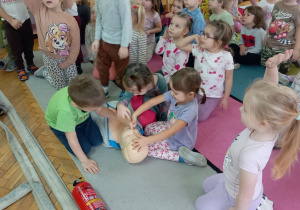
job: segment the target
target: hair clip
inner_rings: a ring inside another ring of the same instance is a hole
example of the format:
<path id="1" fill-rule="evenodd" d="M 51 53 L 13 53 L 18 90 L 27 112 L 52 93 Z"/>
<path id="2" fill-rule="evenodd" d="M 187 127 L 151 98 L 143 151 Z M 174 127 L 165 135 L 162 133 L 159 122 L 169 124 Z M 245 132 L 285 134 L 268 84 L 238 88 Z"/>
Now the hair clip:
<path id="1" fill-rule="evenodd" d="M 133 8 L 136 9 L 137 7 L 137 5 L 134 5 Z"/>
<path id="2" fill-rule="evenodd" d="M 191 19 L 193 18 L 189 16 L 189 19 Z"/>
<path id="3" fill-rule="evenodd" d="M 228 48 L 228 46 L 226 45 L 223 47 Z"/>

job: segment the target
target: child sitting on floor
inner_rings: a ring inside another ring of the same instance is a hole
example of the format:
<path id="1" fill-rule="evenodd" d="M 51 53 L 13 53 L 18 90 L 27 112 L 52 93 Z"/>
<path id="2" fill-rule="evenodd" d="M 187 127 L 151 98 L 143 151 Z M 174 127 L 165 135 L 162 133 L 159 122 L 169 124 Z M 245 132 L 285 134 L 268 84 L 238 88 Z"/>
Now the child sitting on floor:
<path id="1" fill-rule="evenodd" d="M 172 75 L 177 71 L 185 67 L 189 57 L 189 53 L 182 50 L 180 50 L 176 47 L 176 43 L 180 41 L 188 34 L 192 27 L 193 21 L 186 13 L 179 12 L 173 16 L 172 20 L 169 26 L 165 31 L 163 36 L 162 36 L 157 44 L 155 52 L 158 54 L 163 54 L 163 65 L 161 70 L 165 78 L 167 83 L 169 83 L 170 77 Z"/>
<path id="2" fill-rule="evenodd" d="M 106 98 L 103 89 L 97 80 L 96 80 L 91 76 L 85 74 L 77 76 L 71 80 L 68 86 L 60 90 L 53 95 L 48 104 L 45 116 L 47 122 L 53 132 L 69 152 L 77 157 L 82 164 L 84 170 L 89 173 L 94 174 L 99 172 L 97 164 L 94 160 L 89 159 L 87 155 L 90 151 L 92 146 L 100 145 L 103 140 L 99 128 L 92 119 L 89 112 L 95 111 L 99 115 L 106 117 L 115 117 L 115 115 L 110 109 L 101 106 L 105 103 Z"/>
<path id="3" fill-rule="evenodd" d="M 174 15 L 179 12 L 184 8 L 185 8 L 184 4 L 184 0 L 174 0 L 174 1 L 172 5 L 171 12 L 164 12 L 162 15 L 161 21 L 162 25 L 162 29 L 163 28 L 167 26 L 169 26 Z"/>
<path id="4" fill-rule="evenodd" d="M 194 148 L 196 142 L 197 130 L 198 106 L 196 97 L 198 94 L 199 90 L 204 91 L 200 86 L 201 79 L 197 71 L 192 68 L 183 68 L 171 76 L 170 85 L 171 90 L 148 101 L 142 105 L 133 113 L 131 118 L 133 127 L 135 127 L 137 117 L 145 111 L 158 104 L 165 102 L 170 103 L 167 122 L 155 122 L 145 127 L 145 136 L 141 136 L 135 140 L 134 140 L 132 145 L 134 149 L 139 151 L 145 146 L 149 147 L 148 156 L 163 159 L 195 165 L 202 167 L 207 166 L 207 161 L 205 157 L 199 153 L 190 151 Z M 201 103 L 205 103 L 205 97 L 204 96 Z"/>
<path id="5" fill-rule="evenodd" d="M 264 38 L 266 33 L 265 31 L 266 27 L 264 19 L 264 14 L 262 8 L 255 6 L 249 6 L 244 10 L 243 17 L 242 21 L 243 25 L 241 32 L 241 36 L 237 44 L 230 44 L 229 47 L 233 49 L 234 55 L 234 61 L 236 64 L 256 65 L 260 65 L 261 55 L 261 51 L 263 43 Z"/>
<path id="6" fill-rule="evenodd" d="M 130 103 L 134 111 L 138 109 L 142 104 L 154 97 L 160 94 L 164 94 L 168 89 L 166 82 L 162 75 L 155 73 L 151 73 L 149 69 L 146 65 L 139 63 L 131 64 L 126 68 L 123 78 L 123 85 L 126 91 L 125 91 L 124 95 L 120 97 L 120 101 L 117 105 L 117 113 L 120 118 L 126 118 L 130 119 L 131 113 L 129 109 L 127 108 Z M 139 116 L 139 121 L 143 127 L 153 122 L 160 121 L 167 121 L 167 112 L 168 108 L 166 103 L 162 102 L 143 113 Z"/>
<path id="7" fill-rule="evenodd" d="M 277 65 L 281 62 L 290 58 L 294 50 L 290 50 L 283 54 L 278 54 L 267 61 L 264 79 L 254 82 L 246 91 L 243 105 L 240 109 L 242 122 L 248 127 L 236 137 L 227 152 L 224 160 L 223 169 L 223 173 L 214 175 L 206 179 L 203 184 L 203 188 L 206 193 L 198 198 L 196 202 L 196 206 L 197 210 L 217 209 L 227 209 L 231 210 L 238 209 L 243 209 L 256 210 L 262 201 L 263 193 L 263 184 L 262 182 L 263 170 L 268 162 L 274 146 L 278 142 L 281 147 L 280 151 L 274 163 L 273 172 L 273 178 L 276 180 L 281 178 L 290 168 L 293 162 L 297 159 L 300 142 L 300 118 L 298 104 L 299 100 L 296 94 L 291 89 L 277 84 L 278 80 Z"/>

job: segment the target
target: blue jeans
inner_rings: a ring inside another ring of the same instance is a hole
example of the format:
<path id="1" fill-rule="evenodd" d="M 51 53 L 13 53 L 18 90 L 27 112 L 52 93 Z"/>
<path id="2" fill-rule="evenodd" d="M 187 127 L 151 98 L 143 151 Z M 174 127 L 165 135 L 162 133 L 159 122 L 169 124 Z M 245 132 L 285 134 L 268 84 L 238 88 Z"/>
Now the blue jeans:
<path id="1" fill-rule="evenodd" d="M 89 116 L 85 121 L 80 124 L 76 126 L 75 131 L 76 132 L 79 143 L 84 153 L 87 154 L 91 151 L 91 146 L 95 146 L 100 145 L 103 141 L 99 128 L 96 123 L 92 120 L 91 116 Z M 50 128 L 52 131 L 65 147 L 71 154 L 75 155 L 70 147 L 67 139 L 65 133 L 55 129 L 50 126 Z"/>

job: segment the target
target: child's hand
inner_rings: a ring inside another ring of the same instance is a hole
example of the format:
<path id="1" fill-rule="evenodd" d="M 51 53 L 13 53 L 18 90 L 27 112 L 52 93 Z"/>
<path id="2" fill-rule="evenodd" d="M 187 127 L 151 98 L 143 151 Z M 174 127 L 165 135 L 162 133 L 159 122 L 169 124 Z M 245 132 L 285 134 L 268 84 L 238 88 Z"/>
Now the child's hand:
<path id="1" fill-rule="evenodd" d="M 92 45 L 92 51 L 94 52 L 98 52 L 98 50 L 100 45 L 100 41 L 99 40 L 95 40 Z"/>
<path id="2" fill-rule="evenodd" d="M 17 30 L 22 26 L 22 22 L 20 20 L 12 18 L 9 22 L 9 23 L 13 28 Z"/>
<path id="3" fill-rule="evenodd" d="M 297 61 L 299 58 L 299 50 L 295 50 L 293 51 L 292 62 L 293 62 Z"/>
<path id="4" fill-rule="evenodd" d="M 246 45 L 240 45 L 240 55 L 243 56 L 244 56 L 246 51 L 247 51 L 247 47 L 244 46 Z"/>
<path id="5" fill-rule="evenodd" d="M 228 103 L 228 98 L 223 97 L 219 105 L 220 109 L 224 111 L 225 113 L 227 111 Z"/>
<path id="6" fill-rule="evenodd" d="M 202 41 L 201 40 L 201 36 L 197 34 L 194 35 L 195 42 L 196 40 L 197 46 L 200 50 L 202 48 L 200 46 Z"/>
<path id="7" fill-rule="evenodd" d="M 147 144 L 147 138 L 149 137 L 141 136 L 136 139 L 134 139 L 132 144 L 133 150 L 137 150 L 137 152 L 139 152 L 141 148 L 149 144 Z"/>
<path id="8" fill-rule="evenodd" d="M 149 30 L 148 30 L 144 32 L 146 33 L 144 34 L 148 35 L 152 32 Z"/>
<path id="9" fill-rule="evenodd" d="M 170 12 L 166 14 L 165 17 L 168 18 L 172 18 L 173 17 L 173 13 Z"/>
<path id="10" fill-rule="evenodd" d="M 61 63 L 57 66 L 61 69 L 65 69 L 69 67 L 69 65 L 68 65 L 64 62 Z"/>
<path id="11" fill-rule="evenodd" d="M 170 34 L 169 36 L 169 32 L 168 29 L 170 28 L 167 27 L 162 37 L 162 38 L 166 40 L 167 39 L 171 38 Z"/>
<path id="12" fill-rule="evenodd" d="M 89 159 L 85 160 L 87 161 L 82 162 L 83 169 L 88 173 L 95 174 L 99 172 L 99 171 L 96 161 Z"/>
<path id="13" fill-rule="evenodd" d="M 136 116 L 134 112 L 131 117 L 131 122 L 129 124 L 131 128 L 132 129 L 136 127 L 137 116 Z"/>
<path id="14" fill-rule="evenodd" d="M 130 118 L 131 114 L 130 110 L 124 105 L 123 104 L 119 104 L 117 107 L 117 113 L 118 117 L 126 119 L 124 118 L 132 119 Z"/>
<path id="15" fill-rule="evenodd" d="M 128 57 L 129 56 L 128 47 L 120 47 L 118 54 L 120 59 L 124 59 Z"/>
<path id="16" fill-rule="evenodd" d="M 285 51 L 285 54 L 283 54 L 281 53 L 274 56 L 268 59 L 266 63 L 266 67 L 268 68 L 272 68 L 277 67 L 277 65 L 284 61 L 288 60 L 293 54 L 293 49 Z"/>

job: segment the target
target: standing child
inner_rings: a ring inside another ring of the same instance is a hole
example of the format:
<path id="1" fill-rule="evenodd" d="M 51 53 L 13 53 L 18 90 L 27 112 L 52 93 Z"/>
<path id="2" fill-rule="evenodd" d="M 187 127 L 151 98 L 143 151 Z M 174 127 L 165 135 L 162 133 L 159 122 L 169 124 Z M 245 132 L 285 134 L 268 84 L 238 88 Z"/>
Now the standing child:
<path id="1" fill-rule="evenodd" d="M 99 128 L 90 116 L 90 112 L 95 111 L 96 114 L 105 117 L 115 117 L 114 112 L 102 106 L 105 102 L 105 94 L 100 84 L 91 76 L 84 74 L 83 75 L 79 75 L 70 81 L 69 86 L 58 91 L 53 95 L 48 104 L 45 116 L 46 120 L 52 131 L 70 153 L 76 156 L 80 161 L 84 170 L 89 173 L 93 174 L 98 173 L 99 170 L 97 164 L 94 160 L 88 158 L 87 155 L 90 151 L 92 146 L 100 145 L 103 141 Z"/>
<path id="2" fill-rule="evenodd" d="M 188 34 L 189 36 L 199 34 L 197 35 L 201 35 L 203 30 L 204 30 L 206 24 L 203 16 L 200 9 L 199 4 L 200 4 L 202 0 L 184 0 L 185 8 L 181 11 L 187 14 L 193 19 L 193 23 L 192 28 Z M 190 54 L 188 62 L 186 65 L 188 67 L 194 67 L 194 57 Z M 192 40 L 191 44 L 195 44 L 197 42 L 194 40 Z"/>
<path id="3" fill-rule="evenodd" d="M 242 21 L 242 16 L 239 11 L 238 8 L 238 0 L 232 0 L 231 3 L 231 7 L 227 8 L 228 10 L 226 11 L 230 12 L 233 17 L 234 23 L 234 28 L 236 33 L 240 33 L 242 28 L 241 19 Z M 230 5 L 229 3 L 228 5 Z"/>
<path id="4" fill-rule="evenodd" d="M 268 29 L 272 19 L 272 11 L 274 7 L 275 3 L 276 3 L 280 0 L 262 0 L 257 3 L 257 1 L 255 0 L 251 0 L 251 4 L 255 6 L 258 6 L 262 8 L 264 12 L 264 18 L 266 25 L 267 29 Z"/>
<path id="5" fill-rule="evenodd" d="M 225 10 L 226 5 L 228 5 L 229 4 L 231 0 L 209 0 L 208 6 L 209 4 L 209 9 L 213 10 L 215 12 L 209 17 L 209 21 L 217 20 L 222 20 L 228 23 L 231 27 L 234 32 L 234 23 L 233 18 L 231 14 Z M 235 32 L 228 44 L 235 43 L 236 43 L 235 37 L 236 39 Z"/>
<path id="6" fill-rule="evenodd" d="M 292 58 L 279 64 L 279 72 L 286 74 L 289 70 L 291 62 L 295 62 L 299 59 L 300 41 L 300 6 L 298 5 L 296 0 L 283 0 L 276 3 L 273 9 L 272 14 L 272 20 L 269 27 L 265 40 L 265 45 L 262 50 L 261 55 L 261 65 L 265 66 L 267 59 L 277 54 L 282 53 L 289 49 L 294 49 Z"/>
<path id="7" fill-rule="evenodd" d="M 31 72 L 33 74 L 38 68 L 34 65 L 33 60 L 34 57 L 33 52 L 33 47 L 34 43 L 33 38 L 33 32 L 29 14 L 26 5 L 21 1 L 0 1 L 0 16 L 4 19 L 3 26 L 4 32 L 11 50 L 13 60 L 18 70 L 17 69 L 18 78 L 22 81 L 28 80 L 28 76 L 25 70 L 22 55 L 24 51 L 24 55 L 27 65 L 26 70 Z"/>
<path id="8" fill-rule="evenodd" d="M 291 89 L 277 84 L 278 80 L 278 75 L 277 64 L 288 59 L 292 54 L 292 49 L 284 54 L 279 54 L 271 58 L 267 62 L 267 66 L 264 79 L 256 82 L 247 89 L 244 99 L 244 105 L 240 108 L 241 114 L 241 121 L 248 127 L 237 136 L 226 153 L 223 166 L 223 173 L 214 175 L 206 179 L 203 184 L 203 188 L 206 194 L 198 198 L 196 202 L 197 210 L 218 209 L 227 209 L 231 210 L 238 209 L 243 209 L 256 210 L 262 200 L 263 189 L 262 178 L 262 172 L 270 157 L 273 148 L 278 140 L 281 146 L 280 152 L 275 160 L 273 170 L 273 179 L 280 179 L 290 168 L 291 164 L 296 160 L 300 142 L 300 118 L 298 106 L 298 97 Z"/>
<path id="9" fill-rule="evenodd" d="M 184 4 L 184 0 L 174 0 L 174 1 L 172 5 L 171 12 L 164 12 L 162 15 L 161 21 L 162 25 L 162 29 L 163 28 L 167 26 L 169 26 L 174 15 L 179 12 L 184 8 L 185 8 Z"/>
<path id="10" fill-rule="evenodd" d="M 91 16 L 90 21 L 86 27 L 85 34 L 85 45 L 88 52 L 88 57 L 90 61 L 94 62 L 96 58 L 97 54 L 96 52 L 93 52 L 92 48 L 92 44 L 94 40 L 95 34 L 95 30 L 96 16 L 95 7 L 92 7 L 91 12 Z"/>
<path id="11" fill-rule="evenodd" d="M 130 3 L 128 0 L 114 0 L 104 1 L 100 1 L 96 1 L 95 8 L 97 16 L 96 21 L 96 25 L 95 40 L 92 46 L 93 51 L 98 52 L 96 63 L 97 70 L 98 70 L 101 83 L 104 89 L 106 95 L 108 95 L 109 74 L 109 70 L 113 61 L 115 65 L 116 75 L 116 83 L 121 86 L 122 77 L 125 69 L 129 62 L 129 50 L 128 48 L 131 41 L 132 29 L 132 25 Z"/>
<path id="12" fill-rule="evenodd" d="M 163 65 L 161 70 L 163 73 L 168 84 L 169 82 L 171 74 L 172 75 L 177 71 L 185 67 L 189 57 L 189 53 L 184 51 L 180 50 L 176 47 L 176 43 L 180 42 L 190 31 L 193 23 L 193 20 L 185 13 L 179 12 L 173 16 L 172 20 L 169 26 L 165 31 L 164 35 L 160 39 L 157 45 L 155 50 L 157 54 L 163 54 Z"/>
<path id="13" fill-rule="evenodd" d="M 131 64 L 126 68 L 123 79 L 123 85 L 126 91 L 122 97 L 117 105 L 117 112 L 118 116 L 122 118 L 126 118 L 130 119 L 131 111 L 127 108 L 130 103 L 134 111 L 138 109 L 142 104 L 154 97 L 160 94 L 164 94 L 168 89 L 166 82 L 162 75 L 157 73 L 152 74 L 147 66 L 143 64 L 139 63 L 134 63 L 136 64 Z M 153 122 L 160 121 L 167 121 L 167 112 L 168 108 L 166 102 L 162 102 L 143 113 L 139 116 L 139 121 L 143 127 Z"/>
<path id="14" fill-rule="evenodd" d="M 197 130 L 198 106 L 196 97 L 200 88 L 203 91 L 200 87 L 201 79 L 197 71 L 192 68 L 184 68 L 177 72 L 171 76 L 170 85 L 171 91 L 169 91 L 148 101 L 138 108 L 132 115 L 132 125 L 135 126 L 137 117 L 145 111 L 159 103 L 166 102 L 170 103 L 167 122 L 155 122 L 146 126 L 145 131 L 146 136 L 142 136 L 135 140 L 133 140 L 133 149 L 138 150 L 147 145 L 149 148 L 148 156 L 163 159 L 191 164 L 203 167 L 207 165 L 207 161 L 205 157 L 199 153 L 190 151 L 194 148 L 196 142 Z M 205 96 L 202 100 L 203 104 L 205 101 Z"/>
<path id="15" fill-rule="evenodd" d="M 243 25 L 241 32 L 241 36 L 237 44 L 230 44 L 229 47 L 233 49 L 234 55 L 234 61 L 236 64 L 255 65 L 260 65 L 261 55 L 260 53 L 262 48 L 264 37 L 265 39 L 266 31 L 265 33 L 266 25 L 264 19 L 264 13 L 261 7 L 255 6 L 249 6 L 244 10 L 243 17 L 242 21 Z"/>
<path id="16" fill-rule="evenodd" d="M 217 106 L 219 104 L 220 108 L 226 112 L 233 81 L 233 71 L 234 67 L 233 58 L 230 52 L 228 52 L 226 46 L 233 34 L 231 27 L 225 22 L 220 20 L 221 21 L 212 21 L 206 26 L 202 36 L 196 35 L 187 37 L 181 42 L 177 44 L 177 48 L 191 52 L 195 58 L 195 68 L 199 73 L 202 79 L 202 86 L 205 91 L 206 97 L 206 104 L 201 104 L 200 102 L 204 96 L 204 94 L 200 92 L 199 102 L 198 121 L 203 121 L 208 118 L 211 113 Z M 189 44 L 192 40 L 196 40 L 198 44 Z M 223 96 L 224 86 L 225 81 L 225 92 Z"/>
<path id="17" fill-rule="evenodd" d="M 145 11 L 144 7 L 140 4 L 137 4 L 133 5 L 132 3 L 131 7 L 132 23 L 132 38 L 129 50 L 129 55 L 130 53 L 129 59 L 129 63 L 141 63 L 145 65 L 147 64 L 147 37 L 144 31 L 145 25 Z"/>
<path id="18" fill-rule="evenodd" d="M 66 8 L 70 8 L 74 5 L 74 0 L 63 0 L 65 1 L 55 0 L 50 1 L 44 0 L 43 1 L 37 0 L 23 0 L 29 9 L 33 14 L 36 20 L 37 32 L 39 39 L 39 46 L 43 53 L 43 59 L 45 67 L 42 70 L 49 73 L 51 81 L 46 76 L 45 78 L 58 90 L 68 85 L 69 81 L 77 75 L 77 71 L 75 63 L 80 49 L 80 43 L 79 28 L 75 19 L 69 14 L 61 9 L 62 5 Z"/>
<path id="19" fill-rule="evenodd" d="M 145 32 L 147 36 L 147 61 L 148 63 L 151 59 L 152 58 L 155 47 L 155 33 L 157 33 L 161 32 L 162 28 L 160 16 L 158 12 L 159 12 L 159 5 L 158 0 L 143 0 L 143 3 L 142 3 L 145 9 L 146 18 L 145 27 Z"/>

